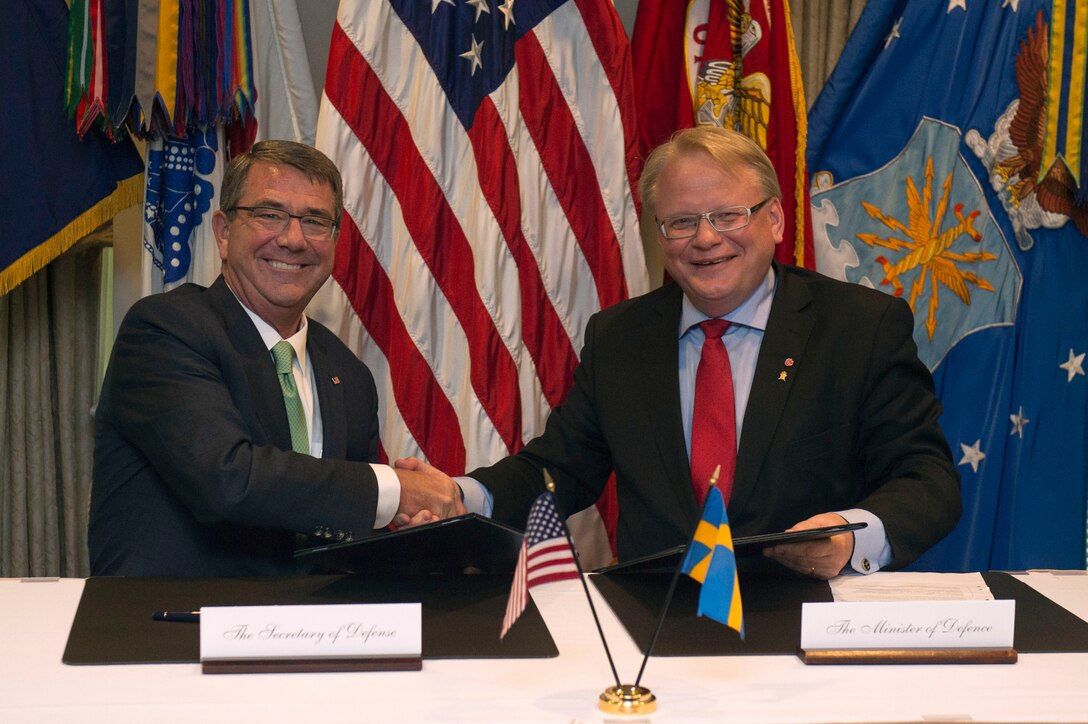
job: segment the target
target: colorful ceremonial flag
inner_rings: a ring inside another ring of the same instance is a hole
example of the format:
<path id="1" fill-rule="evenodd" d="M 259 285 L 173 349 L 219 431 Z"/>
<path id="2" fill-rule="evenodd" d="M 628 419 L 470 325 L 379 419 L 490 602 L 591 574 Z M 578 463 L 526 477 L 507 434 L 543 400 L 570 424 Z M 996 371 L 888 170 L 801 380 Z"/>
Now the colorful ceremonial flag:
<path id="1" fill-rule="evenodd" d="M 758 142 L 774 163 L 782 190 L 787 232 L 775 255 L 782 262 L 810 268 L 814 267 L 808 211 L 808 184 L 805 166 L 806 108 L 787 0 L 639 0 L 632 44 L 636 84 L 640 91 L 640 140 L 647 151 L 668 139 L 674 131 L 699 124 L 732 127 Z"/>
<path id="2" fill-rule="evenodd" d="M 94 130 L 81 141 L 65 111 L 65 73 L 69 13 L 65 3 L 40 0 L 15 0 L 5 5 L 0 30 L 0 173 L 4 190 L 0 195 L 0 296 L 6 293 L 129 205 L 139 204 L 142 166 L 138 153 L 128 139 L 114 145 Z"/>
<path id="3" fill-rule="evenodd" d="M 701 518 L 682 564 L 682 572 L 701 584 L 697 612 L 737 631 L 743 641 L 745 636 L 744 631 L 742 603 L 731 531 L 721 493 L 717 486 L 713 486 L 708 493 Z"/>
<path id="4" fill-rule="evenodd" d="M 346 210 L 333 276 L 309 311 L 332 328 L 368 365 L 378 379 L 383 450 L 392 458 L 417 454 L 452 475 L 505 457 L 541 431 L 546 415 L 568 392 L 588 316 L 602 308 L 648 289 L 635 193 L 637 162 L 628 42 L 609 0 L 519 0 L 516 4 L 343 0 L 333 33 L 316 143 L 344 172 Z"/>
<path id="5" fill-rule="evenodd" d="M 809 146 L 817 269 L 828 275 L 877 288 L 909 300 L 915 315 L 915 338 L 921 359 L 932 369 L 944 410 L 941 421 L 962 478 L 964 517 L 953 533 L 914 565 L 921 570 L 969 570 L 1084 567 L 1088 463 L 1088 388 L 1084 360 L 1088 345 L 1088 200 L 1084 131 L 1088 1 L 900 2 L 867 4 L 829 82 L 811 111 Z"/>
<path id="6" fill-rule="evenodd" d="M 539 585 L 565 580 L 579 578 L 580 572 L 552 494 L 547 492 L 538 496 L 531 508 L 526 525 L 526 530 L 517 563 L 500 634 L 500 639 L 504 637 L 526 608 L 530 590 Z"/>
<path id="7" fill-rule="evenodd" d="M 273 138 L 313 143 L 318 109 L 295 0 L 269 0 L 249 5 L 249 15 L 243 15 L 241 6 L 221 0 L 206 6 L 207 15 L 189 18 L 179 32 L 187 41 L 180 44 L 198 65 L 178 87 L 189 89 L 182 96 L 190 105 L 185 117 L 206 122 L 190 124 L 185 135 L 158 135 L 149 140 L 146 158 L 143 295 L 165 291 L 187 282 L 210 285 L 220 273 L 220 258 L 209 219 L 218 206 L 222 177 L 229 160 L 228 135 L 233 143 L 229 152 L 245 151 L 253 141 Z M 193 55 L 192 45 L 201 35 L 202 22 L 216 21 L 217 14 L 234 21 L 216 34 L 220 48 Z M 208 82 L 206 65 L 219 63 L 216 58 L 232 59 L 236 70 L 225 71 L 228 81 L 234 76 L 233 84 L 221 86 Z M 247 138 L 245 132 L 228 133 L 222 121 L 229 115 L 253 134 Z M 212 101 L 209 93 L 229 100 L 225 108 Z M 228 114 L 226 108 L 244 109 L 248 112 Z M 256 101 L 251 101 L 256 87 Z"/>

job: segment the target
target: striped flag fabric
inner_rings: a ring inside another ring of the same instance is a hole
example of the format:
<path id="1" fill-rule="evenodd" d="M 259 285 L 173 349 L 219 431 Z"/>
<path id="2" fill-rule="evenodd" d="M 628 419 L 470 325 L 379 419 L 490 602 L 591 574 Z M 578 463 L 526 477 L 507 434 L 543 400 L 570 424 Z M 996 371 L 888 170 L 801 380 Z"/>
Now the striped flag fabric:
<path id="1" fill-rule="evenodd" d="M 743 641 L 744 635 L 742 601 L 730 526 L 721 492 L 715 485 L 708 494 L 702 515 L 682 564 L 682 572 L 701 584 L 697 613 L 719 622 L 738 632 Z"/>
<path id="2" fill-rule="evenodd" d="M 342 0 L 333 32 L 324 92 L 319 113 L 317 144 L 342 170 L 345 186 L 345 212 L 332 279 L 310 305 L 309 313 L 332 328 L 370 367 L 378 381 L 383 454 L 389 459 L 415 454 L 452 475 L 505 457 L 541 431 L 546 415 L 567 394 L 589 315 L 648 288 L 635 195 L 638 159 L 628 40 L 613 5 L 605 0 L 440 0 L 431 2 Z"/>
<path id="3" fill-rule="evenodd" d="M 500 634 L 500 640 L 504 637 L 526 608 L 530 589 L 540 585 L 565 580 L 579 578 L 580 572 L 552 495 L 547 492 L 538 496 L 530 510 L 526 526 L 526 530 L 517 563 Z"/>

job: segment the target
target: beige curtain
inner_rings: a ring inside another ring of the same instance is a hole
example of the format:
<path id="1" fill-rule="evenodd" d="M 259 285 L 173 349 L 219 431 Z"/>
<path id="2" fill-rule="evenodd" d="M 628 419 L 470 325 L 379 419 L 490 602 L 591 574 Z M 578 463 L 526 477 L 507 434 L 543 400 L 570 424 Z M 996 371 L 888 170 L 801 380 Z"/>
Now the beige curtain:
<path id="1" fill-rule="evenodd" d="M 96 395 L 100 265 L 103 246 L 112 242 L 112 226 L 106 225 L 0 299 L 0 448 L 5 452 L 0 467 L 0 577 L 43 576 L 88 576 L 89 569 L 85 542 L 92 471 L 93 431 L 92 408 Z"/>
<path id="2" fill-rule="evenodd" d="M 835 65 L 848 37 L 864 7 L 866 0 L 789 0 L 791 21 L 795 37 L 796 48 L 802 71 L 802 77 L 807 106 L 811 107 Z"/>

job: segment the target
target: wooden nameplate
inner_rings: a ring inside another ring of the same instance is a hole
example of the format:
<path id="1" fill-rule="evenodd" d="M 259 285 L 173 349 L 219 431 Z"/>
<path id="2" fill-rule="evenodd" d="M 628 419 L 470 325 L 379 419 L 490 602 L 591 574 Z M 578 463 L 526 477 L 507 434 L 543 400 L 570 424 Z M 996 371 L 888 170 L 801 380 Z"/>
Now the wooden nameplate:
<path id="1" fill-rule="evenodd" d="M 903 648 L 847 649 L 798 649 L 798 656 L 803 663 L 812 665 L 827 664 L 1015 664 L 1018 658 L 1017 651 L 1010 647 L 987 647 L 983 648 L 943 648 L 937 649 Z"/>
<path id="2" fill-rule="evenodd" d="M 418 671 L 422 669 L 422 657 L 360 657 L 358 658 L 309 658 L 249 659 L 218 659 L 202 660 L 202 673 L 207 674 L 255 673 L 307 673 L 377 671 Z"/>

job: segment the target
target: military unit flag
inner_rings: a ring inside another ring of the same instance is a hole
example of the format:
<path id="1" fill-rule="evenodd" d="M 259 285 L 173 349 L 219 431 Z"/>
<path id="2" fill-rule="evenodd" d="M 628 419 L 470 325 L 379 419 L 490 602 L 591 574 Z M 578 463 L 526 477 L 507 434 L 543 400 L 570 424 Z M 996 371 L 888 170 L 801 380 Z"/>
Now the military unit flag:
<path id="1" fill-rule="evenodd" d="M 755 2 L 731 0 L 640 0 L 632 40 L 636 83 L 641 92 L 639 124 L 640 142 L 646 151 L 668 139 L 674 131 L 698 125 L 713 125 L 736 129 L 759 143 L 774 163 L 783 195 L 783 207 L 786 217 L 786 237 L 776 249 L 776 256 L 781 262 L 813 268 L 805 155 L 806 139 L 806 110 L 800 68 L 795 49 L 787 0 L 762 0 Z"/>
<path id="2" fill-rule="evenodd" d="M 4 295 L 125 208 L 139 202 L 142 164 L 138 153 L 129 138 L 113 144 L 95 128 L 81 138 L 64 112 L 66 47 L 69 13 L 65 3 L 42 0 L 15 0 L 4 5 L 4 19 L 0 26 L 0 126 L 3 136 L 0 163 L 3 191 L 0 195 L 0 296 Z"/>
<path id="3" fill-rule="evenodd" d="M 944 410 L 940 420 L 962 478 L 964 513 L 956 530 L 914 564 L 919 570 L 1018 570 L 1026 568 L 1084 568 L 1088 472 L 1088 379 L 1084 362 L 1088 344 L 1088 147 L 1085 142 L 1088 2 L 1056 0 L 913 2 L 868 3 L 810 117 L 809 161 L 818 270 L 830 276 L 880 289 L 909 301 L 915 316 L 914 340 L 922 360 L 931 368 Z"/>

